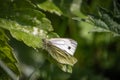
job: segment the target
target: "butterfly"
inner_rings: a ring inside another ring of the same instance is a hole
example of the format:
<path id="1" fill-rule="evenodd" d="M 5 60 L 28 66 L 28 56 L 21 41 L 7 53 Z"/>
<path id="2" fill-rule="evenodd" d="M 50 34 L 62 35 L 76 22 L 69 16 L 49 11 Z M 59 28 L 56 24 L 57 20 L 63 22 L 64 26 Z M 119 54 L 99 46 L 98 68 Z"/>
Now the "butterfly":
<path id="1" fill-rule="evenodd" d="M 53 58 L 59 63 L 68 65 L 73 66 L 77 61 L 77 59 L 73 56 L 77 46 L 77 42 L 74 40 L 66 38 L 53 38 L 49 39 L 43 39 L 44 47 L 44 49 L 48 51 Z"/>

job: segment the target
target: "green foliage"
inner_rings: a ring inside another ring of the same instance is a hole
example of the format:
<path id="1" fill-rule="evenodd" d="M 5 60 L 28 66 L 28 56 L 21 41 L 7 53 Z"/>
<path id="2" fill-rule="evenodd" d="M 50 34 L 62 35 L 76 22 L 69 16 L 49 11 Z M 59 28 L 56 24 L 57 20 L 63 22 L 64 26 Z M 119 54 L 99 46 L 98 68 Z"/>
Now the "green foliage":
<path id="1" fill-rule="evenodd" d="M 37 3 L 38 8 L 43 9 L 41 10 L 47 11 L 51 13 L 55 13 L 60 16 L 61 14 L 62 16 L 62 12 L 58 9 L 60 8 L 56 7 L 54 3 L 50 1 L 46 0 L 45 2 L 38 4 Z"/>
<path id="2" fill-rule="evenodd" d="M 46 17 L 45 19 L 45 15 L 38 11 L 30 9 L 22 9 L 24 10 L 20 10 L 12 12 L 12 15 L 8 15 L 8 17 L 11 16 L 9 17 L 13 17 L 8 19 L 2 19 L 1 17 L 1 27 L 7 29 L 8 31 L 9 29 L 13 37 L 19 40 L 21 40 L 25 42 L 28 46 L 32 46 L 33 48 L 38 47 L 39 49 L 42 45 L 41 46 L 41 41 L 42 43 L 41 38 L 46 38 L 47 34 L 48 31 L 52 31 L 53 30 L 50 22 Z M 28 39 L 29 36 L 29 41 Z M 33 41 L 35 42 L 32 42 Z M 30 43 L 31 42 L 33 43 Z"/>
<path id="3" fill-rule="evenodd" d="M 7 41 L 8 43 L 8 38 L 2 29 L 0 29 L 0 60 L 4 61 L 5 65 L 7 66 L 18 75 L 20 74 L 17 66 L 16 65 L 17 61 L 14 55 L 14 53 L 12 53 L 12 49 L 11 48 L 8 44 Z M 7 74 L 3 72 L 2 71 L 1 69 L 1 75 L 0 78 L 4 80 L 4 77 L 6 77 L 6 78 L 8 77 L 4 75 L 4 76 L 2 74 Z"/>
<path id="4" fill-rule="evenodd" d="M 1 10 L 0 17 L 0 27 L 9 31 L 12 37 L 20 41 L 22 41 L 28 46 L 36 49 L 37 50 L 39 48 L 43 48 L 44 46 L 42 42 L 42 39 L 55 37 L 59 37 L 58 36 L 56 33 L 52 32 L 53 30 L 50 20 L 45 16 L 45 13 L 41 12 L 40 9 L 44 10 L 45 11 L 49 11 L 47 12 L 53 13 L 53 12 L 57 14 L 57 15 L 61 15 L 62 13 L 52 2 L 48 1 L 47 1 L 43 3 L 33 3 L 30 1 L 23 0 L 25 1 L 21 2 L 23 1 L 14 1 L 9 0 L 5 1 L 1 1 L 1 5 L 2 7 L 0 9 Z M 3 50 L 1 48 L 1 52 L 2 51 L 8 51 L 3 53 L 3 54 L 8 53 L 10 54 L 11 52 L 8 48 L 4 48 Z M 20 72 L 16 70 L 16 72 L 14 69 L 16 69 L 16 67 L 12 66 L 14 72 L 16 73 Z M 12 60 L 16 60 L 17 59 L 11 59 L 11 55 L 5 55 Z M 55 63 L 58 65 L 59 65 L 59 63 Z M 12 57 L 12 58 L 16 57 L 14 56 Z M 64 70 L 64 72 L 66 68 L 67 69 L 66 67 Z"/>
<path id="5" fill-rule="evenodd" d="M 116 35 L 120 35 L 120 6 L 119 1 L 117 4 L 117 0 L 113 1 L 111 0 L 107 0 L 103 3 L 104 0 L 0 0 L 0 6 L 1 4 L 0 11 L 0 59 L 12 72 L 23 80 L 80 80 L 111 80 L 113 76 L 115 80 L 116 80 L 116 76 L 114 77 L 113 73 L 119 77 L 120 67 L 119 69 L 120 46 L 119 37 L 111 37 L 111 35 L 105 32 L 111 32 Z M 77 58 L 78 62 L 73 66 L 59 63 L 47 52 L 43 50 L 44 46 L 42 39 L 57 38 L 55 37 L 60 37 L 71 38 L 77 41 L 78 44 L 76 52 L 74 56 Z M 13 77 L 0 65 L 0 79 L 5 80 L 9 80 Z M 76 22 L 74 19 L 80 20 Z M 88 33 L 90 31 L 95 33 Z M 82 18 L 87 18 L 85 20 Z M 90 13 L 90 16 L 87 15 Z M 72 73 L 70 74 L 66 72 Z M 97 33 L 102 32 L 104 33 Z"/>
<path id="6" fill-rule="evenodd" d="M 88 22 L 92 24 L 97 27 L 98 27 L 100 28 L 96 28 L 92 31 L 99 32 L 112 32 L 115 36 L 119 36 L 120 32 L 120 25 L 119 21 L 120 17 L 119 18 L 120 8 L 119 4 L 120 6 L 120 4 L 115 1 L 114 2 L 113 7 L 111 11 L 107 10 L 103 8 L 99 8 L 99 10 L 98 14 L 99 12 L 98 16 L 96 16 L 94 15 L 89 17 Z M 101 28 L 103 29 L 100 29 Z"/>

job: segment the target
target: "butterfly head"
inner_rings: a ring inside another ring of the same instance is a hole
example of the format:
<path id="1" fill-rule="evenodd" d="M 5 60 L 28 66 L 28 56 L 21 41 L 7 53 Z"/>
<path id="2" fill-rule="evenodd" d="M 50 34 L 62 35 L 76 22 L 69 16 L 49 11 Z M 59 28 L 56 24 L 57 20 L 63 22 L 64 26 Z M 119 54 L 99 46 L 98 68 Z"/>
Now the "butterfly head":
<path id="1" fill-rule="evenodd" d="M 47 47 L 47 40 L 46 39 L 42 39 L 43 47 L 43 49 L 46 49 Z"/>

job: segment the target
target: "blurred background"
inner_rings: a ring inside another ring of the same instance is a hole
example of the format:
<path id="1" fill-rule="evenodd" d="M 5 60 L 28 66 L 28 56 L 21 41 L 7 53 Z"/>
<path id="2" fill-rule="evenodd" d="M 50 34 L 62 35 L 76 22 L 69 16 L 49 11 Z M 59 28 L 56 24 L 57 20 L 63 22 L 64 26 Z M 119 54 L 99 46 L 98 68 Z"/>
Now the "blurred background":
<path id="1" fill-rule="evenodd" d="M 119 64 L 120 56 L 120 40 L 119 36 L 113 36 L 112 33 L 106 32 L 92 32 L 93 28 L 97 26 L 90 24 L 85 21 L 80 19 L 85 19 L 90 15 L 94 16 L 95 18 L 99 19 L 98 14 L 99 16 L 99 7 L 101 7 L 111 12 L 112 14 L 114 1 L 115 1 L 119 4 L 119 0 L 48 0 L 50 1 L 55 5 L 62 11 L 62 15 L 60 16 L 53 11 L 53 13 L 48 11 L 41 10 L 51 22 L 53 28 L 55 33 L 61 37 L 66 38 L 70 38 L 76 40 L 78 44 L 77 49 L 74 55 L 78 60 L 78 62 L 73 66 L 73 70 L 72 74 L 64 72 L 57 66 L 49 61 L 43 54 L 44 53 L 42 49 L 39 51 L 36 50 L 31 47 L 29 47 L 24 43 L 15 39 L 11 36 L 10 39 L 9 43 L 10 45 L 13 49 L 17 58 L 19 63 L 18 65 L 21 72 L 20 80 L 120 80 L 120 62 Z M 32 4 L 37 3 L 43 3 L 47 0 L 30 0 Z M 21 5 L 23 3 L 17 3 Z M 80 20 L 72 19 L 76 18 Z M 22 1 L 17 0 L 20 2 Z"/>

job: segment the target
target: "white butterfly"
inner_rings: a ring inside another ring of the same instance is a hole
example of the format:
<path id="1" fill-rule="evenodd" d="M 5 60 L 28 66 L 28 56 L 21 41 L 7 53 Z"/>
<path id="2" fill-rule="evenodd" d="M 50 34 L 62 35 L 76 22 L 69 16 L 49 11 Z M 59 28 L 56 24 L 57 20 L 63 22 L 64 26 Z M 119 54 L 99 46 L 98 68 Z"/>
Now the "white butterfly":
<path id="1" fill-rule="evenodd" d="M 65 38 L 54 38 L 50 39 L 43 39 L 44 44 L 45 48 L 56 61 L 62 64 L 65 64 L 73 66 L 77 61 L 78 60 L 74 57 L 73 56 L 77 46 L 77 42 L 71 39 Z"/>

